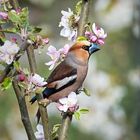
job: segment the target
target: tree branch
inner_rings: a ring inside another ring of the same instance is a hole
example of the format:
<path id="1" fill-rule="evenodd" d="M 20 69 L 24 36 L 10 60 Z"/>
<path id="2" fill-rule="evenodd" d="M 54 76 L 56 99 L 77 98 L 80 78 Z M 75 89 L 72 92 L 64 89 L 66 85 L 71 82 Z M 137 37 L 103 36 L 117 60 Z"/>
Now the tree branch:
<path id="1" fill-rule="evenodd" d="M 89 14 L 90 2 L 92 0 L 82 0 L 82 7 L 81 11 L 79 24 L 78 29 L 78 36 L 80 36 L 84 35 L 85 29 L 85 24 L 87 23 Z M 59 140 L 67 140 L 67 137 L 68 129 L 70 125 L 72 118 L 72 114 L 70 114 L 67 113 L 62 115 L 63 116 L 61 129 L 60 131 Z"/>
<path id="2" fill-rule="evenodd" d="M 46 106 L 43 105 L 39 103 L 43 98 L 42 94 L 36 94 L 37 100 L 39 107 L 39 109 L 41 117 L 43 127 L 44 131 L 44 135 L 46 140 L 50 140 L 50 135 L 49 131 L 48 118 L 47 110 Z M 37 70 L 35 57 L 34 50 L 33 46 L 31 46 L 27 48 L 27 53 L 30 69 L 31 73 L 35 73 Z"/>
<path id="3" fill-rule="evenodd" d="M 72 119 L 72 115 L 67 113 L 64 113 L 63 115 L 62 122 L 62 126 L 61 127 L 59 140 L 66 140 L 67 138 L 68 129 L 70 125 Z"/>
<path id="4" fill-rule="evenodd" d="M 18 85 L 18 83 L 16 79 L 14 78 L 13 82 L 12 82 L 15 93 L 17 98 L 20 110 L 21 118 L 22 121 L 24 126 L 29 140 L 36 140 L 33 130 L 29 117 L 29 116 L 26 104 L 25 97 L 23 92 Z"/>
<path id="5" fill-rule="evenodd" d="M 78 36 L 80 36 L 84 35 L 85 29 L 85 24 L 87 23 L 89 14 L 91 0 L 82 0 L 82 7 L 81 11 L 79 24 L 78 31 Z"/>

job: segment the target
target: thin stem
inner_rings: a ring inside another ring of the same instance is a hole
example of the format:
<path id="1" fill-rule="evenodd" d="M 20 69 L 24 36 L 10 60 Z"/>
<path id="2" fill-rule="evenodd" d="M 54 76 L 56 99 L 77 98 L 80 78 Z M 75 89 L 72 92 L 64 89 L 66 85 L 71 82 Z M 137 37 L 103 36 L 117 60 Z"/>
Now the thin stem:
<path id="1" fill-rule="evenodd" d="M 29 46 L 31 47 L 28 47 L 26 51 L 27 53 L 29 63 L 30 69 L 30 70 L 32 73 L 36 73 L 37 69 L 37 67 L 35 57 L 34 50 L 33 46 Z"/>
<path id="2" fill-rule="evenodd" d="M 29 140 L 36 140 L 33 130 L 29 117 L 29 116 L 26 104 L 25 97 L 23 92 L 18 85 L 18 83 L 15 78 L 12 83 L 13 85 L 14 90 L 17 98 L 20 110 L 21 118 L 22 121 L 24 126 Z"/>
<path id="3" fill-rule="evenodd" d="M 62 122 L 62 126 L 61 127 L 59 140 L 66 140 L 67 138 L 68 129 L 70 125 L 72 119 L 72 115 L 65 113 L 67 114 L 63 114 Z"/>
<path id="4" fill-rule="evenodd" d="M 29 140 L 36 140 L 32 126 L 30 120 L 27 108 L 24 94 L 23 89 L 22 91 L 18 84 L 18 82 L 15 77 L 12 82 L 13 88 L 15 92 L 18 102 L 19 108 L 20 109 L 21 119 L 23 123 L 25 129 Z M 29 46 L 26 40 L 25 40 L 21 46 L 20 45 L 20 49 L 16 55 L 15 54 L 14 61 L 20 60 L 19 59 L 23 54 L 23 53 L 28 47 Z M 4 78 L 7 77 L 11 70 L 12 68 L 13 70 L 13 63 L 11 63 L 11 64 L 7 66 L 0 77 L 0 83 L 4 81 L 2 80 L 6 79 Z M 14 0 L 13 1 L 13 3 L 12 3 L 15 9 L 19 8 L 19 6 L 18 1 Z M 15 70 L 14 73 L 16 72 Z"/>
<path id="5" fill-rule="evenodd" d="M 40 100 L 44 99 L 43 98 L 42 94 L 36 94 L 37 99 L 39 107 L 39 109 L 41 117 L 43 127 L 44 131 L 44 135 L 46 140 L 50 140 L 49 130 L 48 119 L 47 109 L 46 106 L 44 106 L 40 104 L 39 105 Z M 27 53 L 30 69 L 31 73 L 35 73 L 37 70 L 35 57 L 34 50 L 32 46 L 31 46 L 27 49 Z"/>
<path id="6" fill-rule="evenodd" d="M 86 24 L 88 20 L 90 6 L 91 0 L 83 0 L 82 2 L 82 6 L 80 18 L 78 32 L 78 36 L 80 36 L 84 35 L 85 27 Z"/>

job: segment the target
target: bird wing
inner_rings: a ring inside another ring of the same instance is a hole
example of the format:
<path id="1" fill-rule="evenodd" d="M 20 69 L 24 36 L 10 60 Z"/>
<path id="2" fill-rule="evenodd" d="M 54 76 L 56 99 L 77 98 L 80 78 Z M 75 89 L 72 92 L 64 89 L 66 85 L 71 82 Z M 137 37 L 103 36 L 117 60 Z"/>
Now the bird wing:
<path id="1" fill-rule="evenodd" d="M 55 88 L 57 90 L 63 88 L 61 87 L 66 87 L 67 84 L 68 86 L 71 82 L 71 84 L 76 80 L 77 76 L 77 69 L 71 66 L 64 61 L 58 65 L 50 75 L 48 78 L 47 83 L 48 83 L 47 86 L 49 88 Z"/>

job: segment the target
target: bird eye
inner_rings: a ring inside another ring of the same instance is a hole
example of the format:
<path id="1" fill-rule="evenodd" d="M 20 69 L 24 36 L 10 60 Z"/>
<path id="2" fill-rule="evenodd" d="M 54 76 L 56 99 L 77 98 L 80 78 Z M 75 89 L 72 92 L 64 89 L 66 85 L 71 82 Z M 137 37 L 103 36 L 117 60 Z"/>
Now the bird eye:
<path id="1" fill-rule="evenodd" d="M 89 46 L 84 46 L 82 47 L 83 49 L 88 51 L 89 50 Z"/>

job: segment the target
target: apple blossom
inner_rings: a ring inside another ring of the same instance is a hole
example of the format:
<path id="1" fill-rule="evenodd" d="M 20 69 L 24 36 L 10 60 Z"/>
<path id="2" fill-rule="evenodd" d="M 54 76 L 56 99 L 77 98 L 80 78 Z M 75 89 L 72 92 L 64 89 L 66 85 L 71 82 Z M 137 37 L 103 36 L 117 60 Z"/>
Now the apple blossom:
<path id="1" fill-rule="evenodd" d="M 45 140 L 43 128 L 44 127 L 40 124 L 39 123 L 36 127 L 37 131 L 34 133 L 37 140 Z"/>
<path id="2" fill-rule="evenodd" d="M 58 110 L 65 112 L 67 112 L 69 109 L 70 112 L 74 112 L 78 109 L 77 100 L 78 102 L 77 97 L 77 96 L 75 92 L 71 92 L 68 96 L 68 97 L 63 98 L 59 99 L 59 103 L 57 105 Z"/>
<path id="3" fill-rule="evenodd" d="M 91 41 L 89 42 L 95 43 L 99 45 L 103 45 L 104 43 L 104 41 L 107 36 L 108 35 L 104 32 L 103 28 L 101 28 L 97 27 L 95 23 L 93 23 L 92 28 L 92 32 L 87 31 L 85 32 L 85 36 Z"/>
<path id="4" fill-rule="evenodd" d="M 103 28 L 101 28 L 97 27 L 95 23 L 93 23 L 92 28 L 93 32 L 97 37 L 101 39 L 105 39 L 107 36 L 108 35 L 104 32 Z"/>
<path id="5" fill-rule="evenodd" d="M 56 50 L 56 48 L 55 47 L 51 45 L 51 46 L 48 47 L 48 50 L 47 55 L 49 55 L 50 56 L 52 60 L 46 63 L 45 64 L 51 67 L 48 68 L 50 69 L 48 70 L 52 70 L 55 65 L 58 61 L 60 57 L 60 52 Z"/>
<path id="6" fill-rule="evenodd" d="M 8 19 L 8 13 L 6 12 L 0 12 L 0 17 L 5 20 Z"/>
<path id="7" fill-rule="evenodd" d="M 48 47 L 48 50 L 47 55 L 49 55 L 50 56 L 52 60 L 44 64 L 50 66 L 49 69 L 50 70 L 52 70 L 56 64 L 60 61 L 63 61 L 63 59 L 67 54 L 70 48 L 70 47 L 67 43 L 64 47 L 58 50 L 55 50 L 57 49 L 53 46 L 52 45 Z"/>
<path id="8" fill-rule="evenodd" d="M 2 61 L 8 64 L 11 64 L 13 62 L 15 54 L 19 51 L 19 47 L 17 46 L 18 45 L 13 42 L 8 41 L 10 40 L 6 40 L 3 46 L 0 47 L 0 61 Z"/>
<path id="9" fill-rule="evenodd" d="M 29 76 L 28 80 L 29 80 L 30 83 L 36 86 L 41 87 L 47 84 L 47 82 L 44 82 L 44 78 L 43 78 L 39 75 L 35 73 L 34 75 Z"/>
<path id="10" fill-rule="evenodd" d="M 60 56 L 61 58 L 59 59 L 63 60 L 66 56 L 70 48 L 71 47 L 67 44 L 65 45 L 64 46 L 64 47 L 58 50 L 60 52 Z"/>
<path id="11" fill-rule="evenodd" d="M 64 37 L 67 37 L 69 41 L 70 40 L 75 40 L 77 36 L 78 22 L 80 18 L 80 16 L 73 13 L 70 8 L 68 8 L 68 12 L 63 10 L 61 11 L 62 15 L 61 20 L 59 24 L 59 27 L 63 27 L 60 32 L 60 35 Z"/>

